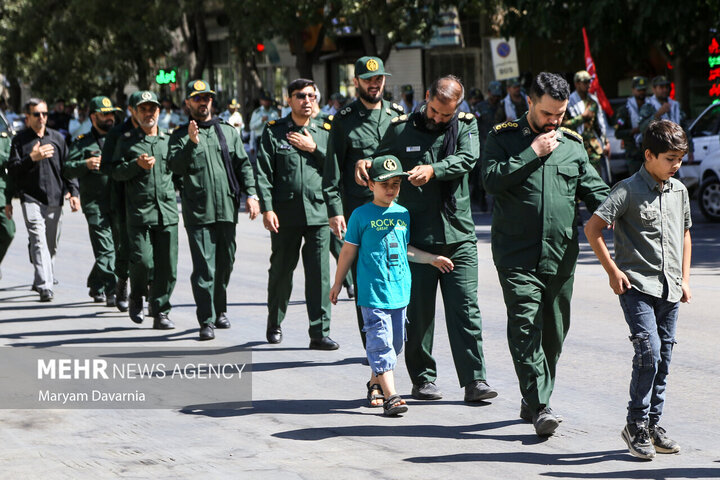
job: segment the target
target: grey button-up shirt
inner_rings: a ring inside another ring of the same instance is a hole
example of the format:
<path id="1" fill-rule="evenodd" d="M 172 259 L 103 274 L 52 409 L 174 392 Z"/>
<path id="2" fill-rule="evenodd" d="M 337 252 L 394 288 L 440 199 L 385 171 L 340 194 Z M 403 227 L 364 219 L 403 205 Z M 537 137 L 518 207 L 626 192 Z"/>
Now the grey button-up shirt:
<path id="1" fill-rule="evenodd" d="M 594 213 L 608 224 L 614 223 L 615 262 L 620 270 L 626 274 L 633 288 L 652 296 L 662 298 L 664 280 L 668 286 L 667 301 L 676 302 L 682 298 L 682 262 L 685 231 L 692 226 L 688 192 L 681 182 L 672 178 L 660 185 L 643 166 L 636 174 L 618 183 L 607 198 Z"/>

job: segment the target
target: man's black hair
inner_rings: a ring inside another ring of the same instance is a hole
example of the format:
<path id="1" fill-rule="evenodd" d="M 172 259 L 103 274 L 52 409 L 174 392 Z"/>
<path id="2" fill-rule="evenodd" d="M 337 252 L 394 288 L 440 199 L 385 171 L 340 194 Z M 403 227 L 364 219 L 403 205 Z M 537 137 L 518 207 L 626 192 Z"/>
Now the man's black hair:
<path id="1" fill-rule="evenodd" d="M 39 98 L 31 97 L 33 98 L 28 99 L 28 100 L 25 105 L 24 108 L 25 113 L 30 113 L 30 109 L 31 107 L 35 107 L 41 103 L 46 103 L 45 101 Z"/>
<path id="2" fill-rule="evenodd" d="M 294 80 L 287 86 L 288 96 L 292 96 L 295 91 L 301 90 L 309 86 L 315 87 L 315 83 L 313 80 L 300 78 Z"/>
<path id="3" fill-rule="evenodd" d="M 542 72 L 534 78 L 529 91 L 530 96 L 533 100 L 537 100 L 546 94 L 552 98 L 559 101 L 564 101 L 568 99 L 570 94 L 570 88 L 568 83 L 561 75 L 547 72 Z"/>
<path id="4" fill-rule="evenodd" d="M 671 152 L 669 151 L 687 153 L 688 149 L 688 140 L 686 134 L 681 126 L 669 120 L 662 120 L 652 121 L 643 135 L 643 139 L 642 144 L 643 150 L 649 150 L 653 155 L 657 156 L 662 153 Z"/>

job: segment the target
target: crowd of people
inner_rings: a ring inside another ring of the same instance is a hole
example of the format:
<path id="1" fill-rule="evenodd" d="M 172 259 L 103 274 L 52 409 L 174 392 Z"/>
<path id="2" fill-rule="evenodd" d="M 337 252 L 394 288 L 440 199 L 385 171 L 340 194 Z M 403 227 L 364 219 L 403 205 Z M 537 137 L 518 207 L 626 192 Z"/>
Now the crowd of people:
<path id="1" fill-rule="evenodd" d="M 341 96 L 331 96 L 327 112 L 320 109 L 318 88 L 311 79 L 296 79 L 286 85 L 288 113 L 281 117 L 267 94 L 249 119 L 251 135 L 247 149 L 240 134 L 244 123 L 234 100 L 225 115 L 213 115 L 216 92 L 201 78 L 187 84 L 184 122 L 152 91 L 137 91 L 129 97 L 130 116 L 117 124 L 119 108 L 107 96 L 95 96 L 88 104 L 89 131 L 68 145 L 65 136 L 50 126 L 47 102 L 33 97 L 25 105 L 27 128 L 14 137 L 0 136 L 1 196 L 6 202 L 1 232 L 11 231 L 13 196 L 19 197 L 29 238 L 34 288 L 43 302 L 53 301 L 54 264 L 64 201 L 86 215 L 95 261 L 87 281 L 91 298 L 125 312 L 135 324 L 145 321 L 145 302 L 155 330 L 173 329 L 170 301 L 177 278 L 179 213 L 178 194 L 193 266 L 191 277 L 200 340 L 213 340 L 218 329 L 228 329 L 227 293 L 235 258 L 236 225 L 241 207 L 270 232 L 266 340 L 273 345 L 283 341 L 282 327 L 292 290 L 292 275 L 302 253 L 311 350 L 333 350 L 340 347 L 330 336 L 332 307 L 344 285 L 355 299 L 359 337 L 366 349 L 372 376 L 366 385 L 368 403 L 393 417 L 409 409 L 395 389 L 393 377 L 398 356 L 403 348 L 414 399 L 440 400 L 433 354 L 436 297 L 439 286 L 456 374 L 466 402 L 488 401 L 499 394 L 488 382 L 482 343 L 482 321 L 478 301 L 478 252 L 470 196 L 493 196 L 492 252 L 507 309 L 508 341 L 521 392 L 520 414 L 541 437 L 553 434 L 563 419 L 550 408 L 557 366 L 570 323 L 570 307 L 578 252 L 577 201 L 583 201 L 593 216 L 584 229 L 619 298 L 630 329 L 634 355 L 627 423 L 621 434 L 633 455 L 646 459 L 680 450 L 660 425 L 679 302 L 689 301 L 690 217 L 687 190 L 674 177 L 690 144 L 680 125 L 679 108 L 667 98 L 667 78 L 653 78 L 654 96 L 642 104 L 647 78 L 635 77 L 632 97 L 617 121 L 639 170 L 609 192 L 609 174 L 601 164 L 608 154 L 607 122 L 595 96 L 588 92 L 589 74 L 581 70 L 574 75 L 575 92 L 561 75 L 543 72 L 534 77 L 526 93 L 518 79 L 507 81 L 505 99 L 500 82 L 491 82 L 485 100 L 478 90 L 467 95 L 460 79 L 450 74 L 435 80 L 418 103 L 411 86 L 404 86 L 401 104 L 383 98 L 387 73 L 380 57 L 362 57 L 356 61 L 354 82 L 357 98 L 347 104 Z M 609 255 L 600 230 L 614 223 L 615 259 Z M 330 280 L 329 252 L 339 261 L 334 283 Z"/>

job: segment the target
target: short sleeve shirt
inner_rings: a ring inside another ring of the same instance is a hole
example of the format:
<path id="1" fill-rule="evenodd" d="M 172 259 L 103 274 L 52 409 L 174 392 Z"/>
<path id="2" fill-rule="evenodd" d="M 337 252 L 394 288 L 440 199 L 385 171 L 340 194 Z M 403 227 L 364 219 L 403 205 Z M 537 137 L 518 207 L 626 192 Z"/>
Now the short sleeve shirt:
<path id="1" fill-rule="evenodd" d="M 406 208 L 394 203 L 387 207 L 381 207 L 371 202 L 354 210 L 349 220 L 345 241 L 359 247 L 357 273 L 358 296 L 357 305 L 366 307 L 388 309 L 403 308 L 409 304 L 411 279 L 407 256 L 407 247 L 409 240 L 410 214 Z"/>
<path id="2" fill-rule="evenodd" d="M 682 298 L 682 263 L 685 231 L 692 226 L 688 191 L 682 183 L 672 177 L 661 185 L 643 167 L 635 175 L 618 183 L 607 198 L 594 213 L 607 223 L 614 224 L 615 261 L 619 269 L 626 274 L 633 288 L 657 298 L 663 298 L 663 286 L 667 283 L 667 301 L 676 302 Z"/>

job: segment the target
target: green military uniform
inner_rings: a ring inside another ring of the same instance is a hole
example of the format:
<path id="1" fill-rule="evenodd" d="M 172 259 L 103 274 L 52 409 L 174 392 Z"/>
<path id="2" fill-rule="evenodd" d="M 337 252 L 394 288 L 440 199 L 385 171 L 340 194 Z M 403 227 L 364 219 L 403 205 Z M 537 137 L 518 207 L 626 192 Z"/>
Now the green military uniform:
<path id="1" fill-rule="evenodd" d="M 606 139 L 600 130 L 599 117 L 602 113 L 599 104 L 588 94 L 584 101 L 585 106 L 590 108 L 590 110 L 593 114 L 589 120 L 585 120 L 582 116 L 582 112 L 574 117 L 570 117 L 566 114 L 565 118 L 563 119 L 562 126 L 572 130 L 577 131 L 582 124 L 583 127 L 581 135 L 588 158 L 592 166 L 594 166 L 600 174 L 601 170 L 600 164 L 603 158 L 603 146 Z"/>
<path id="2" fill-rule="evenodd" d="M 554 383 L 557 364 L 570 321 L 570 306 L 573 284 L 573 276 L 579 249 L 575 221 L 575 198 L 581 198 L 591 212 L 595 210 L 608 194 L 608 187 L 590 165 L 580 135 L 561 127 L 557 148 L 547 157 L 538 158 L 530 145 L 537 135 L 529 126 L 526 115 L 517 121 L 497 125 L 488 137 L 482 160 L 482 174 L 486 190 L 495 197 L 492 228 L 492 250 L 506 305 L 508 318 L 508 340 L 523 397 L 534 413 L 542 405 L 549 405 Z"/>
<path id="3" fill-rule="evenodd" d="M 418 112 L 393 118 L 378 150 L 378 154 L 391 154 L 400 159 L 404 171 L 408 171 L 419 165 L 432 165 L 435 176 L 423 186 L 415 187 L 405 179 L 396 202 L 409 210 L 411 220 L 410 233 L 410 244 L 423 250 L 450 258 L 456 266 L 450 273 L 442 273 L 431 265 L 410 263 L 412 282 L 410 303 L 407 312 L 408 322 L 405 359 L 412 383 L 418 386 L 437 379 L 436 363 L 432 355 L 436 294 L 439 282 L 442 295 L 449 340 L 460 385 L 464 387 L 476 380 L 486 380 L 486 374 L 482 346 L 482 321 L 477 301 L 478 273 L 477 245 L 469 197 L 468 177 L 480 154 L 477 125 L 474 115 L 462 112 L 458 114 L 457 144 L 454 153 L 443 157 L 442 152 L 445 130 L 431 131 L 424 129 L 424 106 Z"/>
<path id="4" fill-rule="evenodd" d="M 88 134 L 79 136 L 69 149 L 68 160 L 63 167 L 63 173 L 66 178 L 78 178 L 82 210 L 87 220 L 90 239 L 95 261 L 87 280 L 91 296 L 104 293 L 108 296 L 115 294 L 116 278 L 114 271 L 115 265 L 115 248 L 113 238 L 111 214 L 111 187 L 110 182 L 111 162 L 101 162 L 101 170 L 90 170 L 87 165 L 86 160 L 93 157 L 100 157 L 105 135 L 101 135 L 94 126 Z"/>
<path id="5" fill-rule="evenodd" d="M 271 250 L 268 289 L 268 328 L 279 327 L 285 316 L 292 289 L 292 274 L 298 262 L 301 242 L 305 240 L 302 249 L 307 310 L 310 322 L 309 335 L 311 339 L 320 339 L 329 335 L 331 309 L 329 297 L 330 283 L 329 258 L 328 215 L 322 192 L 322 173 L 326 153 L 330 124 L 311 119 L 308 126 L 297 126 L 289 115 L 281 119 L 269 122 L 263 132 L 257 162 L 257 187 L 262 212 L 274 211 L 279 221 L 279 233 L 271 233 Z M 318 148 L 312 153 L 300 150 L 291 145 L 286 138 L 287 133 L 309 131 Z"/>
<path id="6" fill-rule="evenodd" d="M 7 132 L 0 132 L 0 201 L 2 201 L 2 209 L 6 205 L 10 205 L 12 201 L 12 196 L 11 188 L 7 183 L 8 178 L 6 166 L 10 154 L 11 138 Z M 15 224 L 13 220 L 6 217 L 4 212 L 0 212 L 0 263 L 1 263 L 15 234 Z"/>
<path id="7" fill-rule="evenodd" d="M 216 128 L 220 128 L 228 151 L 233 174 L 241 189 L 249 195 L 255 195 L 255 185 L 252 166 L 245 152 L 242 141 L 235 128 L 217 118 L 205 123 L 199 122 L 199 143 L 195 144 L 188 136 L 188 124 L 178 127 L 171 135 L 168 163 L 170 170 L 181 177 L 183 186 L 181 195 L 183 219 L 187 233 L 193 264 L 191 280 L 198 322 L 213 324 L 219 316 L 227 311 L 227 288 L 235 259 L 236 244 L 235 239 L 239 197 L 233 193 L 218 134 Z M 193 82 L 200 87 L 206 87 L 205 83 Z"/>
<path id="8" fill-rule="evenodd" d="M 329 217 L 344 215 L 347 222 L 354 209 L 371 201 L 373 197 L 372 192 L 366 187 L 358 185 L 354 178 L 355 163 L 360 159 L 368 158 L 376 151 L 381 139 L 391 124 L 391 119 L 404 112 L 401 106 L 381 99 L 381 109 L 368 110 L 359 99 L 339 111 L 333 118 L 323 174 L 323 186 Z M 364 323 L 360 309 L 356 305 L 356 317 L 364 345 L 366 337 L 362 331 Z M 341 248 L 343 242 L 331 233 L 332 241 L 337 243 L 331 248 Z M 351 274 L 356 278 L 356 262 L 351 269 Z M 354 285 L 356 293 L 358 285 Z"/>
<path id="9" fill-rule="evenodd" d="M 120 138 L 115 152 L 112 175 L 115 180 L 124 182 L 125 200 L 129 242 L 129 269 L 131 289 L 131 297 L 136 299 L 147 295 L 150 309 L 153 315 L 170 312 L 170 296 L 175 286 L 177 273 L 178 233 L 178 211 L 172 175 L 167 164 L 169 135 L 161 131 L 155 136 L 147 136 L 140 127 L 127 132 Z M 155 165 L 149 170 L 142 169 L 135 161 L 142 153 L 155 157 Z"/>

